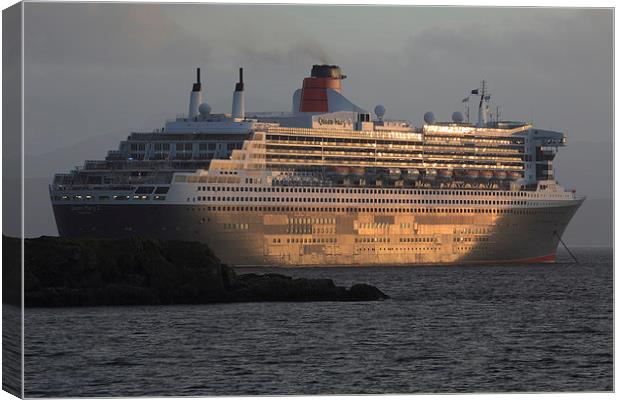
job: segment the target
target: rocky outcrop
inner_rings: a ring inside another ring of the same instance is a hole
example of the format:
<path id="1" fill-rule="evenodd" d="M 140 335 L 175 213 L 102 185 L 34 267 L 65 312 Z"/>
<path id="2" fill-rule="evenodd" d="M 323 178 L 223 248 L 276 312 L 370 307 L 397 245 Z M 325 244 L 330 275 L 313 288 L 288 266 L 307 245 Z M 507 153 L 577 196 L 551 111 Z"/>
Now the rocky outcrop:
<path id="1" fill-rule="evenodd" d="M 244 274 L 235 279 L 232 288 L 235 298 L 239 301 L 359 301 L 380 300 L 388 298 L 385 294 L 375 287 L 364 284 L 357 284 L 348 289 L 335 285 L 331 279 L 311 279 L 299 278 L 295 279 L 284 275 L 271 273 L 262 275 L 252 274 Z"/>
<path id="2" fill-rule="evenodd" d="M 315 279 L 293 278 L 278 274 L 247 274 L 237 275 L 232 268 L 222 263 L 205 244 L 195 242 L 161 241 L 139 238 L 114 240 L 104 239 L 43 237 L 25 240 L 24 273 L 25 305 L 31 307 L 161 304 L 198 304 L 220 302 L 279 301 L 364 301 L 386 299 L 386 295 L 376 288 L 365 284 L 355 285 L 349 289 L 337 286 L 329 279 Z M 5 283 L 18 284 L 20 271 L 19 252 L 20 240 L 3 236 L 3 250 L 16 255 L 9 264 L 5 262 L 3 274 Z M 4 286 L 5 302 L 19 305 L 19 297 L 14 289 Z"/>

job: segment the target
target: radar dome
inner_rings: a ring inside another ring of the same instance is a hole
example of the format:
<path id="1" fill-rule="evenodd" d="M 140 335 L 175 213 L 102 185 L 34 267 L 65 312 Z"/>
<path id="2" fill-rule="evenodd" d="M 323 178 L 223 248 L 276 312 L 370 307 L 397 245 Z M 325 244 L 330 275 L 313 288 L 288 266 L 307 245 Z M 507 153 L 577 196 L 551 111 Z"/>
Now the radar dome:
<path id="1" fill-rule="evenodd" d="M 211 111 L 211 106 L 206 103 L 202 103 L 199 107 L 199 113 L 204 116 L 209 115 Z"/>
<path id="2" fill-rule="evenodd" d="M 386 110 L 384 106 L 382 105 L 377 105 L 374 109 L 374 111 L 376 115 L 379 119 L 382 119 L 384 117 Z"/>
<path id="3" fill-rule="evenodd" d="M 433 124 L 435 121 L 435 117 L 433 113 L 429 111 L 424 114 L 424 119 L 425 123 L 429 124 Z"/>
<path id="4" fill-rule="evenodd" d="M 461 112 L 457 111 L 452 114 L 452 121 L 456 123 L 462 123 L 464 119 L 464 118 Z"/>

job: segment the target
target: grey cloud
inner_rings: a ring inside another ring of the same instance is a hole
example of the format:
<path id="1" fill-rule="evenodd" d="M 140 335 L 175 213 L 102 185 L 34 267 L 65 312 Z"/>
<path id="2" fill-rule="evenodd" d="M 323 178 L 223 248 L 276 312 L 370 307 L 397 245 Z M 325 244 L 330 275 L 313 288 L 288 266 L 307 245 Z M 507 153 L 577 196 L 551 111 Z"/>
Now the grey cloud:
<path id="1" fill-rule="evenodd" d="M 66 68 L 119 67 L 158 68 L 169 65 L 176 65 L 198 61 L 203 62 L 208 58 L 210 47 L 208 41 L 187 33 L 181 26 L 168 17 L 161 6 L 150 4 L 142 4 L 89 3 L 75 4 L 36 3 L 26 5 L 26 59 L 35 61 L 34 65 L 58 65 Z"/>
<path id="2" fill-rule="evenodd" d="M 495 21 L 491 20 L 484 24 L 471 22 L 463 25 L 450 27 L 436 26 L 426 28 L 413 35 L 407 49 L 413 62 L 417 64 L 431 63 L 438 67 L 457 65 L 464 69 L 486 67 L 500 69 L 512 73 L 537 78 L 548 78 L 558 75 L 569 76 L 576 71 L 582 71 L 586 68 L 598 71 L 601 66 L 606 68 L 610 65 L 612 56 L 609 14 L 588 12 L 580 13 L 571 12 L 566 14 L 538 16 L 534 13 L 528 13 L 527 18 L 503 18 Z M 592 29 L 593 25 L 598 25 L 598 29 Z"/>

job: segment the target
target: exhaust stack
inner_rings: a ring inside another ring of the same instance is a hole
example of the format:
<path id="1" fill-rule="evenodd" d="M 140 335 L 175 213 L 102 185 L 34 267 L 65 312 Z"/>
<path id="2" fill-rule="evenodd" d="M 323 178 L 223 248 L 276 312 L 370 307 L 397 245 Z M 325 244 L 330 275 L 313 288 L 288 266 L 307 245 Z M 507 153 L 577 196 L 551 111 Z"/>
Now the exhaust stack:
<path id="1" fill-rule="evenodd" d="M 239 68 L 239 82 L 236 83 L 235 87 L 235 91 L 233 95 L 232 112 L 232 117 L 241 119 L 245 118 L 244 95 L 243 70 L 243 68 Z"/>
<path id="2" fill-rule="evenodd" d="M 196 83 L 194 83 L 190 95 L 188 118 L 192 119 L 196 118 L 199 114 L 199 107 L 203 102 L 203 96 L 200 77 L 200 68 L 196 69 L 197 74 Z"/>
<path id="3" fill-rule="evenodd" d="M 339 93 L 341 92 L 341 81 L 347 77 L 342 75 L 340 67 L 333 65 L 313 65 L 310 77 L 304 79 L 302 88 L 300 105 L 298 111 L 303 112 L 328 112 L 328 106 L 327 89 L 331 89 Z"/>

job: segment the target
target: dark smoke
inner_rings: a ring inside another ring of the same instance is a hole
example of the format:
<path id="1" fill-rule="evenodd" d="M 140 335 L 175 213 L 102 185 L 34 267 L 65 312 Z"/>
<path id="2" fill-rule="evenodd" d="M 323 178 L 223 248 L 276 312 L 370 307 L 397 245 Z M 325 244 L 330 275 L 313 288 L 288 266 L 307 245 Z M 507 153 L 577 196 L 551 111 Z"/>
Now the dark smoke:
<path id="1" fill-rule="evenodd" d="M 313 61 L 317 61 L 323 64 L 329 64 L 331 59 L 328 55 L 325 49 L 321 46 L 319 42 L 313 39 L 304 41 L 300 48 L 304 54 L 310 57 Z"/>

